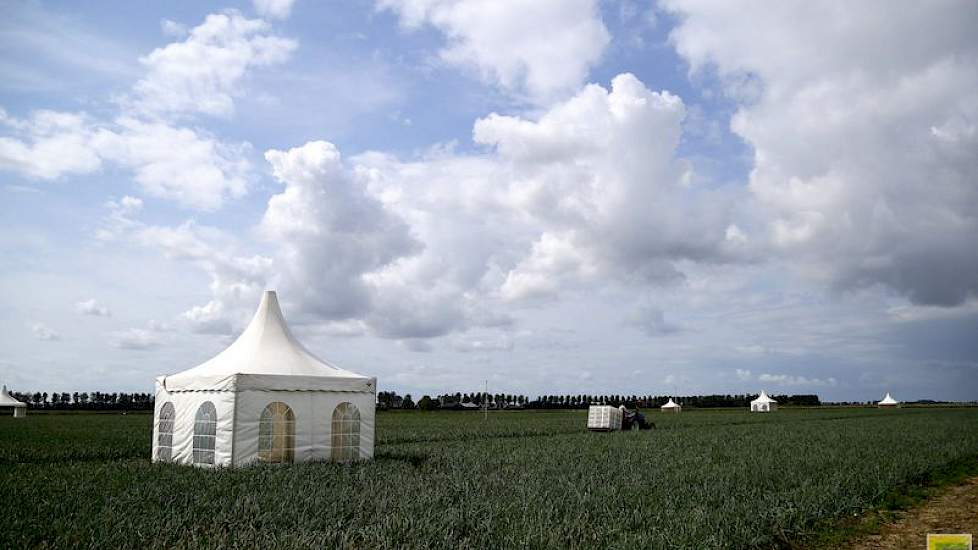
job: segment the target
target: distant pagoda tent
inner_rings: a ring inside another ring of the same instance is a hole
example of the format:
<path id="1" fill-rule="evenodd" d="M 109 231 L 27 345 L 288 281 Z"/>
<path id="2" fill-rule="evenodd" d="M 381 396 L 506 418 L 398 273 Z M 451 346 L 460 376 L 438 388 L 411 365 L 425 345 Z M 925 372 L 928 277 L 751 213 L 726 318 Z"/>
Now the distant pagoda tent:
<path id="1" fill-rule="evenodd" d="M 777 410 L 777 401 L 769 397 L 763 389 L 758 398 L 750 402 L 750 412 L 773 412 Z"/>
<path id="2" fill-rule="evenodd" d="M 661 406 L 661 411 L 669 413 L 677 413 L 681 412 L 682 406 L 674 402 L 672 398 L 670 398 L 667 403 Z"/>
<path id="3" fill-rule="evenodd" d="M 341 369 L 314 356 L 295 339 L 285 322 L 275 291 L 266 291 L 250 324 L 229 348 L 199 366 L 173 375 L 157 377 L 153 443 L 153 461 L 209 466 L 239 466 L 256 462 L 285 463 L 327 460 L 348 461 L 373 457 L 376 379 Z"/>
<path id="4" fill-rule="evenodd" d="M 8 391 L 6 386 L 4 385 L 0 391 L 0 411 L 5 412 L 12 408 L 12 413 L 15 418 L 22 418 L 26 416 L 27 405 L 11 396 Z"/>
<path id="5" fill-rule="evenodd" d="M 886 393 L 886 396 L 880 401 L 877 404 L 879 408 L 895 408 L 900 406 L 900 402 L 894 399 L 890 394 L 891 393 Z"/>

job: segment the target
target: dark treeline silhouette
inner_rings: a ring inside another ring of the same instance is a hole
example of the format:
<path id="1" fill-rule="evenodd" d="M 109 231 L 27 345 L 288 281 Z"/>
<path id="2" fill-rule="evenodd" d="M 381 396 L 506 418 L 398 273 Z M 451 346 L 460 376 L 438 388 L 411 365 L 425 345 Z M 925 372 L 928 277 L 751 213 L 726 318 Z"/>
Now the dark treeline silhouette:
<path id="1" fill-rule="evenodd" d="M 524 408 L 529 401 L 526 396 L 510 394 L 488 394 L 484 392 L 460 393 L 439 395 L 433 398 L 427 395 L 415 402 L 410 394 L 401 397 L 396 392 L 378 392 L 377 400 L 379 409 L 411 409 L 418 408 L 423 410 L 446 409 L 455 409 L 459 410 L 474 409 L 485 407 L 492 409 L 501 409 Z"/>
<path id="2" fill-rule="evenodd" d="M 490 394 L 483 392 L 444 394 L 433 397 L 425 395 L 416 402 L 409 393 L 403 396 L 391 391 L 382 391 L 377 394 L 377 405 L 379 409 L 461 410 L 498 409 L 583 409 L 592 404 L 621 405 L 642 408 L 656 408 L 666 403 L 670 396 L 606 394 L 602 395 L 581 394 L 573 395 L 541 395 L 534 398 L 518 394 Z M 49 410 L 153 410 L 154 396 L 148 393 L 64 392 L 40 392 L 28 393 L 10 392 L 15 398 L 26 403 L 31 409 Z M 757 394 L 672 396 L 675 401 L 684 407 L 695 408 L 746 407 Z M 821 406 L 818 395 L 771 395 L 781 406 Z"/>
<path id="3" fill-rule="evenodd" d="M 752 400 L 757 398 L 759 394 L 673 396 L 657 395 L 631 395 L 613 394 L 611 395 L 548 395 L 539 397 L 528 404 L 528 408 L 585 408 L 594 403 L 616 406 L 623 405 L 641 408 L 657 408 L 665 404 L 671 397 L 679 404 L 685 407 L 698 408 L 747 407 Z M 771 395 L 781 406 L 818 406 L 822 403 L 817 395 Z"/>
<path id="4" fill-rule="evenodd" d="M 382 409 L 406 409 L 419 408 L 423 410 L 445 409 L 454 410 L 464 410 L 486 408 L 497 409 L 584 409 L 592 404 L 621 405 L 642 408 L 660 407 L 667 402 L 670 396 L 605 394 L 601 395 L 580 394 L 574 395 L 541 395 L 531 399 L 524 395 L 502 394 L 487 394 L 483 392 L 444 394 L 433 397 L 425 395 L 415 403 L 410 394 L 402 398 L 394 392 L 379 392 L 377 405 Z M 759 394 L 716 395 L 671 396 L 676 402 L 685 407 L 697 408 L 748 407 L 751 400 L 757 398 Z M 818 395 L 810 394 L 794 395 L 771 395 L 782 406 L 821 406 Z"/>
<path id="5" fill-rule="evenodd" d="M 13 397 L 27 404 L 29 408 L 39 410 L 118 410 L 122 411 L 137 410 L 153 410 L 154 404 L 154 397 L 151 393 L 97 392 L 75 392 L 71 393 L 61 392 L 43 392 L 23 393 L 11 391 Z"/>

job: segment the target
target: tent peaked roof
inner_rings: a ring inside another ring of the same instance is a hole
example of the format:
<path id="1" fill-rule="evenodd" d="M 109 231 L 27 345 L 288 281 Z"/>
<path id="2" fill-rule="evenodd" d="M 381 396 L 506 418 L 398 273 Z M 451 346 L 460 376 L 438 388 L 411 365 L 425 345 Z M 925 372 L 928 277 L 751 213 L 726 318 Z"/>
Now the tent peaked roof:
<path id="1" fill-rule="evenodd" d="M 898 401 L 893 398 L 892 397 L 889 393 L 886 393 L 886 395 L 883 400 L 882 400 L 877 404 L 886 405 L 895 405 L 899 403 Z"/>
<path id="2" fill-rule="evenodd" d="M 249 375 L 329 378 L 335 380 L 366 381 L 370 378 L 337 367 L 313 355 L 292 334 L 281 311 L 276 293 L 272 291 L 265 291 L 257 310 L 249 325 L 229 347 L 208 361 L 196 367 L 164 378 L 166 388 L 176 390 L 209 389 L 200 386 L 214 386 L 217 380 L 236 375 Z"/>
<path id="3" fill-rule="evenodd" d="M 12 397 L 9 393 L 6 386 L 4 384 L 0 393 L 0 406 L 7 407 L 26 407 L 26 404 Z"/>
<path id="4" fill-rule="evenodd" d="M 670 398 L 666 404 L 665 404 L 660 408 L 675 408 L 680 407 L 680 405 L 674 402 L 672 398 Z"/>
<path id="5" fill-rule="evenodd" d="M 753 403 L 777 403 L 777 401 L 769 397 L 763 389 L 760 395 L 756 399 L 751 402 Z"/>

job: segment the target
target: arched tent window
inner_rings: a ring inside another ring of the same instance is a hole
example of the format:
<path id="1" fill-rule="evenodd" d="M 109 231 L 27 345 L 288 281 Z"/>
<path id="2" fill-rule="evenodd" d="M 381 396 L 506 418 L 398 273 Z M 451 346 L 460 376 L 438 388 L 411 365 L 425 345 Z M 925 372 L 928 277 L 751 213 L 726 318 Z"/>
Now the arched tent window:
<path id="1" fill-rule="evenodd" d="M 261 413 L 259 428 L 259 460 L 268 463 L 290 463 L 294 461 L 295 438 L 295 415 L 289 406 L 281 402 L 272 402 Z"/>
<path id="2" fill-rule="evenodd" d="M 198 464 L 214 464 L 215 453 L 216 435 L 217 415 L 215 407 L 212 402 L 206 400 L 198 409 L 195 418 L 193 441 L 193 463 Z"/>
<path id="3" fill-rule="evenodd" d="M 360 414 L 356 406 L 348 402 L 342 402 L 334 410 L 332 416 L 332 442 L 331 459 L 338 461 L 347 461 L 359 459 L 359 450 Z"/>
<path id="4" fill-rule="evenodd" d="M 172 458 L 172 450 L 175 410 L 172 402 L 166 402 L 160 410 L 157 426 L 157 460 L 162 461 L 170 461 Z"/>

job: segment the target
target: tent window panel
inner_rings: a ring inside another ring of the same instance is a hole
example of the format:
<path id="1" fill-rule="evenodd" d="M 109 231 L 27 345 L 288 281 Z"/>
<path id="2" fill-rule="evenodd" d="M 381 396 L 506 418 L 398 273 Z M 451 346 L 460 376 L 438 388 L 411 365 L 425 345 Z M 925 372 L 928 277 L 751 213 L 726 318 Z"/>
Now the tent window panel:
<path id="1" fill-rule="evenodd" d="M 334 410 L 332 416 L 331 459 L 338 461 L 347 461 L 359 459 L 360 414 L 356 406 L 348 402 L 339 404 Z"/>
<path id="2" fill-rule="evenodd" d="M 212 402 L 206 401 L 198 409 L 195 418 L 193 441 L 193 462 L 196 464 L 214 464 L 215 456 L 216 437 L 217 415 L 215 407 Z"/>
<path id="3" fill-rule="evenodd" d="M 291 408 L 283 402 L 273 402 L 266 407 L 261 414 L 259 428 L 259 460 L 268 463 L 290 463 L 294 461 L 295 439 L 295 416 Z"/>
<path id="4" fill-rule="evenodd" d="M 172 450 L 175 410 L 172 402 L 166 402 L 161 408 L 158 420 L 157 431 L 157 459 L 160 461 L 172 461 Z"/>

